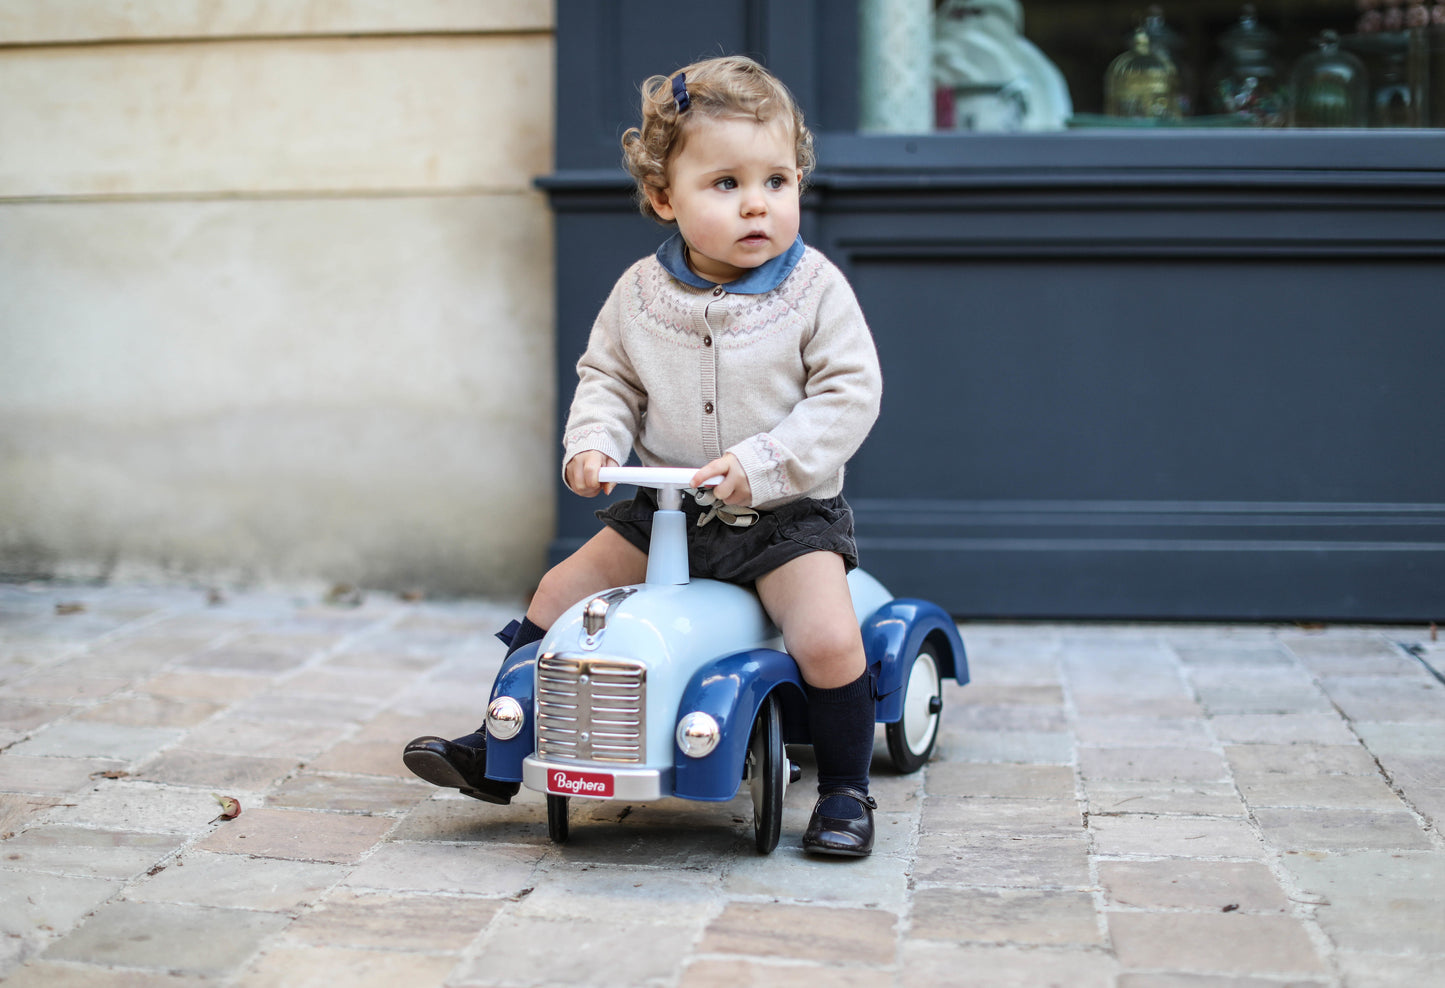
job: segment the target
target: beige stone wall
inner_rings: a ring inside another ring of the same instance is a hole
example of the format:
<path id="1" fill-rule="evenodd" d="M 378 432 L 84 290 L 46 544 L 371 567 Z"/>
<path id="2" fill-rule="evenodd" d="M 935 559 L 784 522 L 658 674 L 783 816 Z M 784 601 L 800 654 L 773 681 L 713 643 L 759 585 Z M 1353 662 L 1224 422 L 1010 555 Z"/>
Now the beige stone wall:
<path id="1" fill-rule="evenodd" d="M 377 588 L 523 595 L 539 575 L 552 526 L 555 465 L 551 217 L 531 179 L 551 169 L 553 78 L 549 0 L 178 0 L 160 3 L 0 0 L 0 574 L 93 577 L 161 575 L 216 582 L 346 581 Z"/>

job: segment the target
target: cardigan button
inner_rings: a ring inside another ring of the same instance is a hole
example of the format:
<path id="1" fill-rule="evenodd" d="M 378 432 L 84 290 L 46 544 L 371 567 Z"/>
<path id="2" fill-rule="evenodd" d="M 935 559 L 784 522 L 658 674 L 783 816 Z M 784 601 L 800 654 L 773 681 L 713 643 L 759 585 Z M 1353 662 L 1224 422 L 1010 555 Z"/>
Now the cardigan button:
<path id="1" fill-rule="evenodd" d="M 714 412 L 714 407 L 713 403 L 709 401 L 704 404 L 703 409 L 706 414 L 710 415 Z"/>
<path id="2" fill-rule="evenodd" d="M 705 347 L 711 347 L 713 342 L 712 337 L 708 335 L 703 338 L 702 342 Z"/>
<path id="3" fill-rule="evenodd" d="M 712 293 L 714 297 L 720 297 L 725 294 L 725 289 L 722 287 L 716 287 Z"/>

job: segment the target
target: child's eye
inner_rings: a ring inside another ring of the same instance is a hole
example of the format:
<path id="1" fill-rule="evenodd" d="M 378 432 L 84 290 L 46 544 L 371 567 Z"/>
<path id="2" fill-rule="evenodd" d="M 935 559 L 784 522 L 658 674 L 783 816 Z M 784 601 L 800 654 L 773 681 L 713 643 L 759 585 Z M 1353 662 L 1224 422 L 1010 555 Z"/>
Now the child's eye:
<path id="1" fill-rule="evenodd" d="M 736 189 L 738 184 L 735 178 L 728 177 L 718 179 L 715 184 L 717 188 L 727 191 Z"/>
<path id="2" fill-rule="evenodd" d="M 772 190 L 777 190 L 783 188 L 787 183 L 786 177 L 780 175 L 774 175 L 768 179 L 767 187 Z"/>

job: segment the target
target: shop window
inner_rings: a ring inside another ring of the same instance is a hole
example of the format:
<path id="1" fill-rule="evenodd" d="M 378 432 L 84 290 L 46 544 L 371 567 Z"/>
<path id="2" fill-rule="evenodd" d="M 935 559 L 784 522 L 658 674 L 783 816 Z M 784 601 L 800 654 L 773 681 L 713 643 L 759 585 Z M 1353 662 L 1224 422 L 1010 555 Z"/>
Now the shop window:
<path id="1" fill-rule="evenodd" d="M 1151 5 L 1133 0 L 860 0 L 859 129 L 865 133 L 973 132 L 980 133 L 1041 132 L 1109 128 L 1436 128 L 1445 126 L 1445 0 L 1174 0 Z"/>

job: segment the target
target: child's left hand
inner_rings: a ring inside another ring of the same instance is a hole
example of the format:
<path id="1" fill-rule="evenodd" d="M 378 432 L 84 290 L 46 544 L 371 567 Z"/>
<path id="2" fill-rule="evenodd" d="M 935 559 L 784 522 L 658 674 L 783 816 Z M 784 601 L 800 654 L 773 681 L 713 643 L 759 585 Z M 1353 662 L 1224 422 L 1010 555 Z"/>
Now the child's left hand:
<path id="1" fill-rule="evenodd" d="M 724 503 L 732 505 L 750 506 L 752 499 L 751 487 L 745 471 L 735 455 L 729 452 L 705 465 L 692 477 L 692 487 L 699 487 L 712 478 L 721 476 L 721 481 L 712 487 L 714 495 Z"/>

